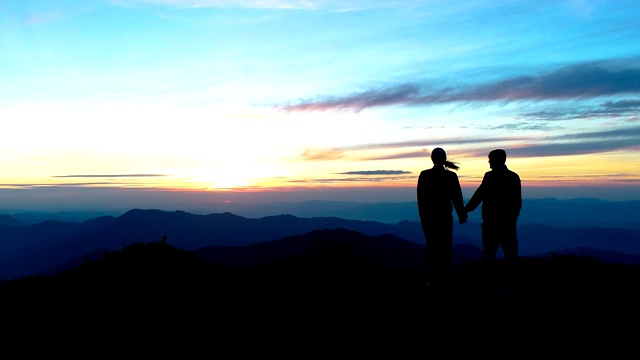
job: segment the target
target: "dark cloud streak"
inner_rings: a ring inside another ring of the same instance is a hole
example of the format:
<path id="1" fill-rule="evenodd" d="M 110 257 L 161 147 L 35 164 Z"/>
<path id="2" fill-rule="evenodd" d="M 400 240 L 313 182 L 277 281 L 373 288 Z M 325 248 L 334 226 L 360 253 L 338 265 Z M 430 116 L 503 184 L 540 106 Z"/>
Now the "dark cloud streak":
<path id="1" fill-rule="evenodd" d="M 409 171 L 397 170 L 375 170 L 373 171 L 352 171 L 340 173 L 338 174 L 345 175 L 394 175 L 407 174 L 411 174 L 411 172 Z"/>
<path id="2" fill-rule="evenodd" d="M 550 111 L 549 110 L 537 112 L 527 113 L 519 115 L 520 119 L 554 121 L 560 120 L 597 119 L 612 118 L 616 119 L 622 117 L 638 117 L 640 114 L 640 100 L 625 99 L 618 101 L 607 101 L 594 108 L 584 109 L 577 109 L 575 108 Z"/>
<path id="3" fill-rule="evenodd" d="M 502 147 L 508 149 L 509 157 L 535 157 L 580 155 L 618 151 L 640 150 L 640 126 L 619 128 L 600 131 L 567 134 L 537 138 L 530 138 L 526 140 L 518 139 L 518 145 L 510 145 L 513 139 L 496 137 L 497 138 L 462 139 L 452 139 L 447 143 L 461 148 L 456 154 L 470 156 L 486 156 L 491 149 Z M 427 157 L 426 152 L 417 150 L 379 156 L 370 156 L 363 160 L 375 161 Z M 402 144 L 409 146 L 416 146 L 414 142 L 392 144 L 397 148 L 402 148 Z M 471 150 L 465 149 L 468 144 L 479 145 Z M 443 144 L 439 141 L 438 145 Z"/>
<path id="4" fill-rule="evenodd" d="M 630 108 L 635 110 L 640 109 L 640 100 L 630 100 L 626 99 L 628 100 L 612 101 L 608 101 L 600 105 L 604 108 L 622 109 L 629 108 Z"/>
<path id="5" fill-rule="evenodd" d="M 525 141 L 530 138 L 522 136 L 515 137 L 498 137 L 476 138 L 469 139 L 463 138 L 458 138 L 440 139 L 436 141 L 420 140 L 401 142 L 385 143 L 369 144 L 340 148 L 340 151 L 351 150 L 358 150 L 381 149 L 394 148 L 417 147 L 424 147 L 429 148 L 452 144 L 458 145 L 463 144 L 473 144 L 490 142 L 521 141 Z"/>
<path id="6" fill-rule="evenodd" d="M 303 183 L 314 184 L 327 184 L 346 183 L 355 182 L 368 183 L 366 182 L 376 183 L 382 181 L 399 181 L 414 180 L 415 176 L 392 176 L 383 178 L 377 177 L 358 177 L 336 178 L 320 178 L 316 179 L 294 180 L 289 182 L 299 184 Z"/>
<path id="7" fill-rule="evenodd" d="M 594 132 L 580 133 L 575 133 L 559 135 L 551 137 L 548 137 L 548 139 L 602 139 L 602 138 L 615 140 L 616 141 L 627 139 L 629 139 L 637 141 L 637 145 L 640 145 L 640 125 L 635 127 L 617 128 L 612 130 L 598 131 Z"/>
<path id="8" fill-rule="evenodd" d="M 469 87 L 432 89 L 433 87 L 415 83 L 408 83 L 373 89 L 344 97 L 328 97 L 323 99 L 302 101 L 297 104 L 281 107 L 285 111 L 322 111 L 333 110 L 358 112 L 369 108 L 391 106 L 417 106 L 456 103 L 501 102 L 588 99 L 607 96 L 618 96 L 640 93 L 640 67 L 631 62 L 625 63 L 618 61 L 601 61 L 569 65 L 544 73 L 511 77 L 494 82 Z M 635 100 L 629 103 L 621 102 L 607 102 L 608 106 L 634 106 Z"/>
<path id="9" fill-rule="evenodd" d="M 68 175 L 52 176 L 55 178 L 111 178 L 124 177 L 128 178 L 137 177 L 163 177 L 168 175 L 158 174 L 111 174 L 107 175 L 103 174 L 96 174 L 90 175 L 85 174 L 81 175 Z"/>
<path id="10" fill-rule="evenodd" d="M 557 156 L 582 155 L 625 150 L 640 150 L 640 144 L 637 139 L 628 139 L 626 140 L 617 140 L 613 141 L 605 140 L 576 143 L 572 142 L 564 143 L 538 144 L 528 145 L 524 147 L 517 147 L 509 149 L 508 153 L 510 157 L 540 157 Z"/>

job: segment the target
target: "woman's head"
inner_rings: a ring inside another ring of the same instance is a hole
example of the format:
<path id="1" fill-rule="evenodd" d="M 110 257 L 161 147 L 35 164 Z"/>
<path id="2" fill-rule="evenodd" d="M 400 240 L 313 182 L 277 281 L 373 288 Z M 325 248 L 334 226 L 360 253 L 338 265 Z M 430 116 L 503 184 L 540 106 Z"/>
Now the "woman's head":
<path id="1" fill-rule="evenodd" d="M 431 153 L 431 157 L 433 164 L 439 166 L 443 166 L 448 169 L 458 170 L 460 166 L 457 166 L 455 162 L 448 161 L 447 158 L 446 152 L 442 148 L 436 147 Z"/>
<path id="2" fill-rule="evenodd" d="M 434 164 L 443 165 L 446 161 L 446 153 L 443 148 L 436 147 L 431 153 L 431 158 L 434 163 Z"/>

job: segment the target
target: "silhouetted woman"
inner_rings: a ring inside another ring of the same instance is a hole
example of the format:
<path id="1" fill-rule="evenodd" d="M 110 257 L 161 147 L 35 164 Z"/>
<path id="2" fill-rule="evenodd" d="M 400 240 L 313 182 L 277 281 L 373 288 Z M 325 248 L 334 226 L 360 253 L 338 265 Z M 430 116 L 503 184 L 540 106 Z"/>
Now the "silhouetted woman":
<path id="1" fill-rule="evenodd" d="M 420 220 L 426 242 L 425 255 L 425 274 L 428 285 L 448 274 L 452 267 L 453 212 L 454 208 L 457 214 L 459 223 L 466 223 L 467 215 L 464 208 L 463 197 L 457 174 L 448 169 L 458 170 L 459 166 L 455 163 L 447 160 L 446 152 L 441 148 L 436 148 L 431 152 L 432 168 L 421 171 L 417 186 L 417 202 Z"/>

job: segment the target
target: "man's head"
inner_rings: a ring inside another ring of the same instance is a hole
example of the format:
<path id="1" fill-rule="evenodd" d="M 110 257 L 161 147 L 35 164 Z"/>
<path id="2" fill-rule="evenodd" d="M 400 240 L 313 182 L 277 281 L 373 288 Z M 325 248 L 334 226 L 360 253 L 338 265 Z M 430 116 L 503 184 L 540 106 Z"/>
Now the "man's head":
<path id="1" fill-rule="evenodd" d="M 505 165 L 506 161 L 507 155 L 505 150 L 501 149 L 495 149 L 490 152 L 488 156 L 489 158 L 489 162 L 491 169 L 495 166 Z"/>

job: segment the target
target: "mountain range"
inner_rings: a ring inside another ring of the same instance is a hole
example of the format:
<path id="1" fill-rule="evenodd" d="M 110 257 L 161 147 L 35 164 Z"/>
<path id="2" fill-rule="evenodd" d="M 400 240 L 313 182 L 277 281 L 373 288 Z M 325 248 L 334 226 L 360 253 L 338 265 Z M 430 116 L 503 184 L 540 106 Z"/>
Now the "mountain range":
<path id="1" fill-rule="evenodd" d="M 417 265 L 416 257 L 423 253 L 424 239 L 419 221 L 404 220 L 394 224 L 369 220 L 352 220 L 335 217 L 302 217 L 286 214 L 256 218 L 248 218 L 230 213 L 196 214 L 183 211 L 166 211 L 154 209 L 132 209 L 119 216 L 101 216 L 79 222 L 48 220 L 26 225 L 17 218 L 10 215 L 0 216 L 0 279 L 10 279 L 39 274 L 52 274 L 100 256 L 106 252 L 113 252 L 132 244 L 154 242 L 166 237 L 168 244 L 189 251 L 206 252 L 206 247 L 218 247 L 218 262 L 249 261 L 236 259 L 235 254 L 256 252 L 255 261 L 269 253 L 264 247 L 257 250 L 253 246 L 277 241 L 287 237 L 302 235 L 315 230 L 330 229 L 345 229 L 359 232 L 368 236 L 393 236 L 401 240 L 395 243 L 412 247 L 403 263 Z M 640 264 L 640 230 L 633 227 L 559 227 L 527 221 L 523 219 L 518 229 L 520 244 L 520 255 L 530 257 L 537 257 L 552 254 L 574 254 L 594 257 L 606 262 L 629 264 Z M 466 224 L 454 224 L 454 246 L 456 261 L 461 262 L 478 258 L 481 245 L 481 231 L 479 223 L 470 221 Z M 276 251 L 295 251 L 295 243 L 277 242 L 282 248 Z M 623 207 L 625 214 L 630 209 Z"/>

